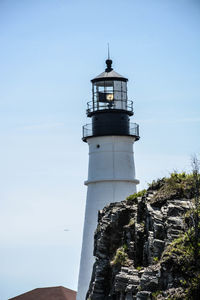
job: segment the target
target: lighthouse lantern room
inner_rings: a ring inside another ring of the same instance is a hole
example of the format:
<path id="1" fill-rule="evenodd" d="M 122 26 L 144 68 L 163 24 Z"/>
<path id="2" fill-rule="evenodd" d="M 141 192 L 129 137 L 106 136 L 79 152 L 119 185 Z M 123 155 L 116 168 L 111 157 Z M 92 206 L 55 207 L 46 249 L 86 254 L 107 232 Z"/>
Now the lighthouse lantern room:
<path id="1" fill-rule="evenodd" d="M 86 112 L 88 117 L 92 119 L 91 124 L 86 124 L 83 128 L 83 141 L 87 143 L 89 147 L 89 156 L 88 179 L 84 182 L 87 187 L 87 195 L 83 236 L 81 257 L 78 287 L 77 300 L 82 300 L 87 299 L 87 293 L 92 273 L 92 269 L 94 261 L 93 250 L 94 233 L 97 226 L 98 211 L 102 209 L 111 202 L 118 202 L 124 200 L 127 196 L 136 192 L 136 186 L 139 182 L 135 177 L 135 168 L 133 152 L 133 143 L 139 139 L 139 126 L 135 123 L 130 123 L 130 118 L 133 114 L 133 102 L 127 99 L 127 85 L 128 79 L 115 72 L 112 67 L 112 60 L 107 58 L 105 71 L 91 80 L 92 84 L 92 101 L 88 102 Z"/>
<path id="2" fill-rule="evenodd" d="M 83 127 L 83 139 L 86 143 L 88 137 L 95 136 L 115 135 L 119 135 L 134 136 L 137 141 L 139 138 L 139 127 L 137 124 L 133 124 L 129 122 L 129 116 L 133 116 L 133 101 L 127 100 L 127 83 L 128 79 L 122 76 L 117 73 L 111 68 L 112 60 L 108 59 L 106 61 L 107 67 L 103 73 L 91 80 L 92 84 L 92 101 L 87 103 L 87 116 L 92 118 L 92 124 L 88 124 Z"/>

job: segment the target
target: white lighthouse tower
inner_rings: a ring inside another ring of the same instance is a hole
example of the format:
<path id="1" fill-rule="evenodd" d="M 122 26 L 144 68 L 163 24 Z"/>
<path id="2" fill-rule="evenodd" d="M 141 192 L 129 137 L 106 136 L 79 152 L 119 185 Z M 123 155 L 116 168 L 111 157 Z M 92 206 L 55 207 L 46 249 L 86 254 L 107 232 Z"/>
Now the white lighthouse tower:
<path id="1" fill-rule="evenodd" d="M 78 287 L 77 300 L 85 300 L 91 277 L 94 260 L 93 255 L 93 246 L 94 234 L 97 224 L 98 211 L 111 202 L 116 202 L 124 200 L 127 196 L 136 192 L 136 186 L 139 182 L 135 177 L 135 171 L 133 151 L 133 143 L 139 139 L 139 126 L 134 123 L 130 123 L 130 118 L 133 114 L 133 102 L 128 100 L 127 95 L 127 83 L 128 79 L 115 72 L 112 68 L 112 60 L 108 59 L 106 61 L 107 67 L 103 73 L 91 80 L 92 84 L 92 101 L 87 103 L 87 116 L 92 119 L 92 123 L 83 126 L 83 141 L 88 143 L 89 149 L 89 161 L 88 180 L 84 183 L 88 186 L 83 237 Z"/>

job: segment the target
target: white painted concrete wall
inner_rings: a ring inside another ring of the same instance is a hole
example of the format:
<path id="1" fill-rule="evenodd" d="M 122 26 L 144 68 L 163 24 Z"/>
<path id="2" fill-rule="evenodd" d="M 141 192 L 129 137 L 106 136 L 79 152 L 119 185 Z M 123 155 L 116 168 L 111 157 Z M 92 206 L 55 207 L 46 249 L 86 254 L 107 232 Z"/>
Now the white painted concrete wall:
<path id="1" fill-rule="evenodd" d="M 84 300 L 88 289 L 92 273 L 92 269 L 94 261 L 93 253 L 94 235 L 97 225 L 98 210 L 103 209 L 104 206 L 112 202 L 118 202 L 123 200 L 128 196 L 136 192 L 136 186 L 139 182 L 135 178 L 135 170 L 133 154 L 133 144 L 135 140 L 133 137 L 119 136 L 104 136 L 100 137 L 87 138 L 87 142 L 89 146 L 89 161 L 88 180 L 84 183 L 88 186 L 84 227 L 79 277 L 77 300 Z"/>

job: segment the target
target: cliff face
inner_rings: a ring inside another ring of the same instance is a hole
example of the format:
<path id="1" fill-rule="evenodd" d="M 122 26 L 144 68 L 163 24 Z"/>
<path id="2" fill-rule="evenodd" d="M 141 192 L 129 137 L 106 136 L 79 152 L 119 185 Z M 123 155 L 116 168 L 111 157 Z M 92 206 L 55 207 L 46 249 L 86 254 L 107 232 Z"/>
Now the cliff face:
<path id="1" fill-rule="evenodd" d="M 168 179 L 164 179 L 152 184 L 147 191 L 130 196 L 124 201 L 120 203 L 112 203 L 99 212 L 99 220 L 97 229 L 95 233 L 94 248 L 94 253 L 96 260 L 93 269 L 92 278 L 86 299 L 91 300 L 130 300 L 135 299 L 139 300 L 154 299 L 198 299 L 195 293 L 189 298 L 186 297 L 186 292 L 187 282 L 193 273 L 198 277 L 199 273 L 194 270 L 183 270 L 184 259 L 188 259 L 184 266 L 196 265 L 191 257 L 191 253 L 187 255 L 187 246 L 188 242 L 184 232 L 188 230 L 187 223 L 186 212 L 191 209 L 193 195 L 192 186 L 185 180 L 176 182 L 176 178 Z M 181 252 L 178 246 L 180 244 L 182 248 Z M 188 182 L 191 183 L 191 177 Z"/>

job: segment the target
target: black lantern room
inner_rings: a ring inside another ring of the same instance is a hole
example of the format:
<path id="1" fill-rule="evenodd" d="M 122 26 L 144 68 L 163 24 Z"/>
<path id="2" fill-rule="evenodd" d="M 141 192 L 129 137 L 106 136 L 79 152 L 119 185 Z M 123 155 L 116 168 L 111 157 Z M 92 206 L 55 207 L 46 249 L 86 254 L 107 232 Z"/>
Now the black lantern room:
<path id="1" fill-rule="evenodd" d="M 86 141 L 90 137 L 110 135 L 117 135 L 134 136 L 138 141 L 139 137 L 139 125 L 130 123 L 130 118 L 133 114 L 133 101 L 128 100 L 127 95 L 127 83 L 128 79 L 122 76 L 113 70 L 112 65 L 112 60 L 107 58 L 106 63 L 107 67 L 106 67 L 105 71 L 93 79 L 91 80 L 92 84 L 92 101 L 87 103 L 87 116 L 92 118 L 92 124 L 88 124 L 83 127 L 83 140 Z"/>

